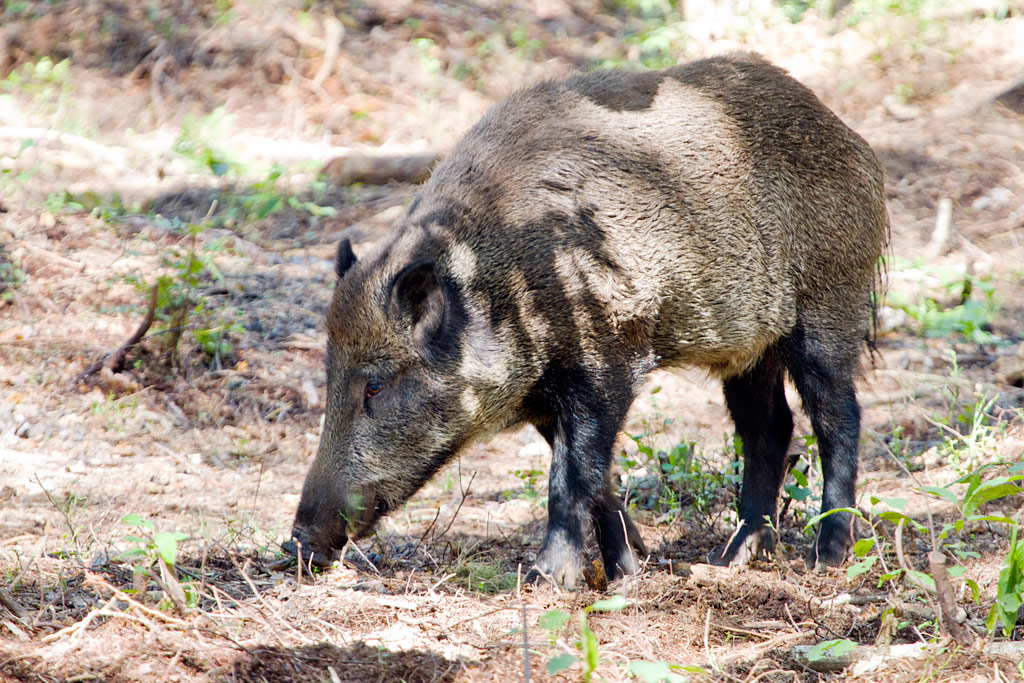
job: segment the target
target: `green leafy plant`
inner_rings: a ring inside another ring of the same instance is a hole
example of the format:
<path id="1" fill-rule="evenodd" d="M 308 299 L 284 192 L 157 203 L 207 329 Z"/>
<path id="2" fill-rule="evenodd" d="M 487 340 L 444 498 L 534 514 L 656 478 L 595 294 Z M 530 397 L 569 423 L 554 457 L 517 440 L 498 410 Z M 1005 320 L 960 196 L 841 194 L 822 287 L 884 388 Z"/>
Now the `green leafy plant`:
<path id="1" fill-rule="evenodd" d="M 490 594 L 504 593 L 515 588 L 517 579 L 516 573 L 507 571 L 499 564 L 493 561 L 482 561 L 470 559 L 459 563 L 455 569 L 456 579 L 464 583 L 466 589 L 477 593 Z"/>
<path id="2" fill-rule="evenodd" d="M 986 627 L 993 633 L 1001 622 L 1005 638 L 1011 637 L 1018 619 L 1018 613 L 1024 602 L 1024 538 L 1018 538 L 1019 525 L 1015 524 L 1011 532 L 1010 545 L 1004 566 L 1000 572 L 997 596 L 986 620 Z"/>
<path id="3" fill-rule="evenodd" d="M 722 452 L 713 455 L 707 454 L 693 441 L 684 441 L 662 449 L 655 445 L 656 438 L 662 436 L 672 420 L 664 419 L 659 427 L 646 420 L 643 422 L 644 430 L 641 434 L 629 435 L 638 450 L 635 456 L 622 455 L 621 462 L 628 475 L 619 492 L 632 504 L 661 513 L 693 515 L 710 525 L 713 511 L 723 489 L 738 486 L 742 476 L 742 443 L 738 436 L 725 437 Z"/>
<path id="4" fill-rule="evenodd" d="M 505 497 L 508 499 L 516 497 L 520 497 L 530 501 L 536 501 L 540 500 L 540 493 L 538 485 L 544 475 L 544 471 L 539 469 L 517 470 L 511 472 L 517 477 L 521 479 L 524 487 L 522 492 L 511 491 L 505 492 Z"/>
<path id="5" fill-rule="evenodd" d="M 245 328 L 236 321 L 222 321 L 209 309 L 202 289 L 209 282 L 223 282 L 224 278 L 214 261 L 214 255 L 223 248 L 223 241 L 206 241 L 201 243 L 199 238 L 206 228 L 205 223 L 184 225 L 183 243 L 167 249 L 161 255 L 161 262 L 164 272 L 158 276 L 154 285 L 145 277 L 136 272 L 126 275 L 125 280 L 144 292 L 150 292 L 152 287 L 156 286 L 155 313 L 158 328 L 153 334 L 165 335 L 163 345 L 174 363 L 178 363 L 178 352 L 180 340 L 186 331 L 191 331 L 194 340 L 201 350 L 209 355 L 214 366 L 220 367 L 222 358 L 232 351 L 230 336 L 244 334 Z"/>
<path id="6" fill-rule="evenodd" d="M 55 63 L 50 57 L 44 56 L 37 61 L 24 63 L 19 69 L 13 69 L 0 84 L 0 89 L 7 92 L 22 91 L 38 96 L 50 98 L 56 93 L 60 96 L 65 95 L 70 83 L 70 71 L 71 63 L 68 58 Z"/>
<path id="7" fill-rule="evenodd" d="M 307 200 L 291 195 L 279 186 L 286 170 L 281 164 L 273 164 L 265 179 L 254 182 L 246 189 L 224 196 L 225 214 L 232 220 L 250 221 L 261 220 L 289 208 L 307 213 L 316 218 L 336 216 L 337 212 L 334 207 Z M 314 197 L 325 194 L 328 185 L 322 181 L 315 181 L 309 185 Z"/>
<path id="8" fill-rule="evenodd" d="M 634 47 L 638 52 L 638 60 L 646 67 L 652 69 L 665 68 L 676 64 L 683 50 L 683 46 L 686 36 L 686 31 L 683 24 L 672 24 L 658 25 L 639 32 L 627 38 L 627 44 Z"/>
<path id="9" fill-rule="evenodd" d="M 439 75 L 442 69 L 442 62 L 434 55 L 436 51 L 436 44 L 431 38 L 415 38 L 412 42 L 414 48 L 419 58 L 421 67 L 425 73 L 431 76 L 435 76 Z"/>
<path id="10" fill-rule="evenodd" d="M 564 652 L 550 658 L 546 666 L 548 673 L 554 675 L 565 671 L 579 663 L 581 679 L 586 682 L 590 681 L 602 660 L 599 649 L 600 643 L 596 634 L 589 626 L 588 617 L 595 612 L 616 612 L 626 607 L 628 603 L 623 595 L 613 595 L 606 599 L 599 600 L 577 613 L 578 635 L 575 642 L 576 653 Z M 702 667 L 637 660 L 629 663 L 627 670 L 631 675 L 647 683 L 684 683 L 687 679 L 682 673 L 706 674 Z M 556 644 L 558 635 L 569 625 L 572 615 L 562 610 L 552 609 L 544 613 L 538 621 L 538 626 L 548 632 L 549 640 L 552 645 Z"/>
<path id="11" fill-rule="evenodd" d="M 145 589 L 146 579 L 152 580 L 160 586 L 164 595 L 158 606 L 164 609 L 174 608 L 179 611 L 196 606 L 198 602 L 198 593 L 189 582 L 180 582 L 175 567 L 179 546 L 182 541 L 187 540 L 188 535 L 180 532 L 156 532 L 153 522 L 136 514 L 130 514 L 121 519 L 122 525 L 139 528 L 139 534 L 130 534 L 125 536 L 124 541 L 135 545 L 119 555 L 120 558 L 135 558 L 134 574 L 144 580 L 135 584 Z"/>
<path id="12" fill-rule="evenodd" d="M 999 592 L 989 617 L 990 631 L 997 619 L 1006 624 L 1011 611 L 1014 616 L 1010 623 L 1012 628 L 1024 584 L 1024 552 L 1017 541 L 1016 524 L 1013 519 L 1001 514 L 984 512 L 980 509 L 985 503 L 1021 493 L 1019 482 L 1024 481 L 1024 463 L 1016 463 L 1004 474 L 991 475 L 992 470 L 1006 466 L 996 465 L 983 466 L 945 486 L 925 485 L 918 487 L 917 491 L 952 504 L 957 514 L 953 519 L 932 528 L 905 514 L 907 499 L 869 496 L 871 507 L 867 513 L 853 508 L 841 508 L 817 515 L 807 522 L 807 530 L 829 515 L 845 511 L 864 521 L 871 535 L 857 541 L 852 549 L 857 561 L 846 569 L 848 577 L 853 578 L 867 574 L 879 563 L 883 571 L 878 580 L 878 586 L 897 585 L 903 580 L 929 593 L 936 593 L 937 585 L 933 575 L 904 564 L 900 544 L 902 526 L 933 537 L 938 547 L 962 560 L 979 556 L 959 538 L 968 524 L 985 523 L 1014 524 L 1014 530 L 1006 567 L 1000 578 Z M 980 586 L 966 575 L 966 567 L 961 564 L 942 569 L 951 581 L 964 581 L 974 602 L 981 599 Z M 896 527 L 895 541 L 890 543 L 880 531 L 885 522 Z M 891 566 L 886 559 L 895 550 L 901 566 Z M 962 487 L 959 494 L 953 487 Z"/>
<path id="13" fill-rule="evenodd" d="M 18 151 L 12 158 L 13 164 L 8 168 L 0 168 L 0 191 L 6 190 L 14 186 L 28 182 L 34 171 L 21 168 L 17 162 L 24 151 L 36 145 L 35 141 L 31 139 L 26 139 L 21 144 Z M 3 99 L 8 96 L 0 95 L 0 107 L 4 104 Z"/>
<path id="14" fill-rule="evenodd" d="M 932 284 L 923 288 L 912 297 L 893 289 L 887 294 L 886 301 L 888 305 L 905 313 L 918 324 L 918 332 L 927 338 L 958 336 L 973 343 L 984 344 L 994 343 L 1000 340 L 990 330 L 992 322 L 1000 307 L 996 297 L 994 285 L 989 277 L 978 277 L 972 274 L 948 268 L 929 266 L 922 263 L 907 264 L 899 261 L 895 264 L 903 270 L 917 272 L 921 280 Z"/>
<path id="15" fill-rule="evenodd" d="M 0 247 L 0 301 L 9 302 L 13 300 L 15 295 L 14 290 L 23 285 L 26 281 L 26 275 L 19 262 L 12 261 L 8 260 L 5 250 Z"/>
<path id="16" fill-rule="evenodd" d="M 579 634 L 575 645 L 580 654 L 563 653 L 551 658 L 547 664 L 548 672 L 553 675 L 569 668 L 579 661 L 582 666 L 582 679 L 589 682 L 600 661 L 598 638 L 588 623 L 588 616 L 593 612 L 602 612 L 619 611 L 627 605 L 626 597 L 615 595 L 609 598 L 597 601 L 577 614 Z M 553 635 L 564 628 L 572 617 L 564 611 L 555 609 L 544 612 L 537 625 Z"/>
<path id="17" fill-rule="evenodd" d="M 228 113 L 224 107 L 218 107 L 209 114 L 199 119 L 188 117 L 183 124 L 182 132 L 172 149 L 199 168 L 211 171 L 215 176 L 223 176 L 239 166 L 221 146 L 227 130 L 232 125 L 234 117 Z"/>

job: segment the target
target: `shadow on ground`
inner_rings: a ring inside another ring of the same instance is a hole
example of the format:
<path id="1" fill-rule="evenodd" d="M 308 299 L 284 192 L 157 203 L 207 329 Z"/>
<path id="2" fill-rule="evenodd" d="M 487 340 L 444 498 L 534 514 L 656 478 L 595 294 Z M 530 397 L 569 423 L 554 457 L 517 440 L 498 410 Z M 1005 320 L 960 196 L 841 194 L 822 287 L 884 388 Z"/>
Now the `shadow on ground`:
<path id="1" fill-rule="evenodd" d="M 254 649 L 231 664 L 230 671 L 217 679 L 223 681 L 261 683 L 268 680 L 277 683 L 341 680 L 354 683 L 400 680 L 409 683 L 440 683 L 454 680 L 455 676 L 463 667 L 461 663 L 448 660 L 437 654 L 415 651 L 394 652 L 360 643 L 341 648 L 327 643 L 291 648 L 274 647 Z"/>

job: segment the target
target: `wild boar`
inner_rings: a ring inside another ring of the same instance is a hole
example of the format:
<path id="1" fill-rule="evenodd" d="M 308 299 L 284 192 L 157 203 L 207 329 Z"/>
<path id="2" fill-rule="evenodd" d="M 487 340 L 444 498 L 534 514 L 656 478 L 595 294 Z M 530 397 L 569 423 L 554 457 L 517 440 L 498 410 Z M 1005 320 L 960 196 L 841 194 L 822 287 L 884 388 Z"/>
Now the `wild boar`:
<path id="1" fill-rule="evenodd" d="M 744 469 L 738 527 L 726 544 L 708 556 L 716 564 L 740 564 L 774 549 L 777 504 L 794 423 L 783 389 L 786 373 L 793 380 L 816 434 L 824 481 L 822 510 L 854 505 L 860 416 L 854 383 L 865 342 L 871 339 L 878 265 L 889 232 L 881 169 L 870 147 L 800 83 L 756 55 L 736 53 L 651 72 L 598 71 L 525 89 L 493 107 L 438 165 L 394 230 L 359 260 L 345 241 L 337 253 L 337 285 L 327 316 L 327 404 L 321 443 L 304 485 L 287 551 L 327 565 L 349 537 L 365 534 L 379 517 L 401 505 L 468 444 L 527 423 L 535 426 L 552 447 L 547 530 L 532 572 L 571 587 L 580 579 L 586 531 L 593 527 L 609 578 L 635 572 L 644 543 L 607 479 L 616 436 L 636 394 L 653 368 L 694 365 L 723 380 L 726 404 L 742 442 Z M 851 542 L 851 515 L 837 512 L 822 521 L 807 558 L 810 565 L 842 563 Z"/>

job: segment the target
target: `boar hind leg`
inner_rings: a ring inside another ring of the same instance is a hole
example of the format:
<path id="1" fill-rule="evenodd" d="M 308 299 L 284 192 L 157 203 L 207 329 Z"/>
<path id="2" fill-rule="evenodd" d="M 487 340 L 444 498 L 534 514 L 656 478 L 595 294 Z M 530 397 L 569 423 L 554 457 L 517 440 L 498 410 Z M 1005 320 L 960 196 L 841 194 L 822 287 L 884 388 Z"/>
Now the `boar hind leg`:
<path id="1" fill-rule="evenodd" d="M 598 516 L 599 535 L 603 524 L 608 550 L 602 547 L 606 560 L 612 558 L 611 566 L 606 565 L 606 571 L 611 575 L 629 551 L 620 532 L 613 531 L 612 520 L 621 530 L 622 522 L 618 514 L 622 504 L 615 498 L 610 498 L 606 477 L 616 436 L 632 397 L 623 396 L 613 408 L 600 399 L 614 398 L 621 389 L 611 388 L 607 390 L 592 388 L 581 398 L 561 396 L 557 413 L 550 423 L 540 423 L 537 428 L 552 446 L 552 463 L 549 477 L 548 524 L 544 540 L 533 569 L 527 578 L 533 581 L 546 577 L 563 586 L 574 587 L 582 577 L 584 539 L 590 517 Z"/>
<path id="2" fill-rule="evenodd" d="M 798 331 L 786 343 L 786 364 L 801 397 L 816 437 L 823 475 L 822 511 L 854 507 L 860 425 L 860 411 L 856 397 L 854 381 L 860 339 L 851 339 L 843 343 L 824 343 Z M 822 520 L 805 562 L 812 568 L 817 565 L 836 566 L 844 561 L 853 536 L 853 516 L 846 512 L 836 512 Z"/>
<path id="3" fill-rule="evenodd" d="M 601 551 L 606 574 L 610 581 L 625 575 L 636 573 L 640 567 L 638 557 L 646 557 L 647 551 L 641 536 L 625 510 L 621 501 L 609 484 L 605 489 L 604 494 L 598 497 L 591 510 L 592 519 Z"/>
<path id="4" fill-rule="evenodd" d="M 743 374 L 724 381 L 724 392 L 727 406 L 742 442 L 744 465 L 738 527 L 724 546 L 709 553 L 708 562 L 719 565 L 740 565 L 771 554 L 776 544 L 777 502 L 785 474 L 786 454 L 792 435 L 793 425 L 792 414 L 785 397 L 784 380 L 784 367 L 777 351 L 769 348 L 754 367 Z"/>

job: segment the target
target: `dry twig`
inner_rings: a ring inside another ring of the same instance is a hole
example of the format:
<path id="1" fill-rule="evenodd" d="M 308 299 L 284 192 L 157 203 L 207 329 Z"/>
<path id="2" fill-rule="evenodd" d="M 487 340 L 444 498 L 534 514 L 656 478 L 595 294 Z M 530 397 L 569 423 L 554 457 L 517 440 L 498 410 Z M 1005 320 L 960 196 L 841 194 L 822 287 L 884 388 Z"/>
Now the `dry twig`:
<path id="1" fill-rule="evenodd" d="M 114 372 L 119 372 L 123 369 L 126 356 L 129 351 L 142 340 L 154 321 L 158 298 L 159 286 L 154 284 L 151 289 L 149 303 L 145 317 L 136 330 L 128 340 L 112 354 L 101 359 L 79 374 L 74 380 L 74 384 L 81 382 L 105 367 Z"/>

